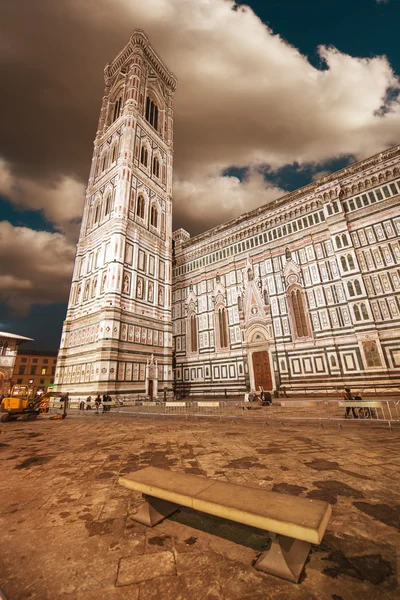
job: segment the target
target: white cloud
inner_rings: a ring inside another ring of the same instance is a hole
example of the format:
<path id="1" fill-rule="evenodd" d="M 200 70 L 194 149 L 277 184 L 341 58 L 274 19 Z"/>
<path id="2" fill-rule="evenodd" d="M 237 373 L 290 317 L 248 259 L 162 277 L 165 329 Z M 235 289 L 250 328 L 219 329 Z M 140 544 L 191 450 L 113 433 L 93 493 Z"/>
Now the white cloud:
<path id="1" fill-rule="evenodd" d="M 176 180 L 174 190 L 174 209 L 179 215 L 180 220 L 175 226 L 187 227 L 189 231 L 197 233 L 216 225 L 266 204 L 285 194 L 284 190 L 267 183 L 261 173 L 253 168 L 241 182 L 238 177 L 212 175 L 190 180 Z"/>
<path id="2" fill-rule="evenodd" d="M 68 296 L 76 247 L 61 234 L 38 231 L 23 227 L 13 227 L 10 223 L 3 221 L 0 225 L 0 252 L 2 268 L 2 273 L 0 277 L 0 301 L 7 303 L 11 310 L 17 313 L 26 313 L 32 303 L 48 304 L 54 302 L 65 302 Z"/>

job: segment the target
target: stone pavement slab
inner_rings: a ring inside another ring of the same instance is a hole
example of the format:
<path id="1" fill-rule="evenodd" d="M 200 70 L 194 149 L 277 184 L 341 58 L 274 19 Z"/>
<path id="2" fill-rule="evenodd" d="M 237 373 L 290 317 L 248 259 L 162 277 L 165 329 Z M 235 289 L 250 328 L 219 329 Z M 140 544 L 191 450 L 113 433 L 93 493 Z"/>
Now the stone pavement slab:
<path id="1" fill-rule="evenodd" d="M 34 422 L 5 423 L 0 426 L 0 585 L 9 600 L 200 600 L 282 600 L 361 600 L 369 598 L 392 600 L 400 597 L 398 583 L 400 536 L 400 430 L 389 431 L 384 427 L 359 427 L 350 421 L 339 431 L 333 426 L 322 429 L 308 423 L 266 427 L 258 423 L 226 423 L 222 421 L 139 419 L 109 414 L 97 417 L 85 415 L 56 422 L 41 418 Z M 293 494 L 300 498 L 325 500 L 332 504 L 333 514 L 321 546 L 313 546 L 306 568 L 298 585 L 255 571 L 252 565 L 266 544 L 265 532 L 184 508 L 151 530 L 131 519 L 142 502 L 141 496 L 118 485 L 119 476 L 148 466 L 156 466 L 178 472 L 198 474 L 223 482 L 244 484 L 254 488 Z"/>

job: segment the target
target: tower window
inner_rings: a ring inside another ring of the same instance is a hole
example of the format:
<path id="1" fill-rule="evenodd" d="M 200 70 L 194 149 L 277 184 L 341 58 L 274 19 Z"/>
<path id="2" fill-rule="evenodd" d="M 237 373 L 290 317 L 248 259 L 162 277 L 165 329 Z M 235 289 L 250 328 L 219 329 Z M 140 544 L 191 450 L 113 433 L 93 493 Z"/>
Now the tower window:
<path id="1" fill-rule="evenodd" d="M 105 215 L 108 215 L 110 212 L 110 196 L 108 196 L 106 200 L 105 207 Z"/>
<path id="2" fill-rule="evenodd" d="M 157 209 L 155 205 L 152 205 L 151 207 L 150 220 L 151 225 L 156 228 L 158 225 L 158 214 Z"/>
<path id="3" fill-rule="evenodd" d="M 114 106 L 113 121 L 117 120 L 120 115 L 121 105 L 121 97 L 119 97 Z"/>
<path id="4" fill-rule="evenodd" d="M 159 161 L 157 157 L 154 157 L 153 160 L 153 174 L 159 179 L 160 167 Z"/>
<path id="5" fill-rule="evenodd" d="M 111 161 L 113 164 L 116 160 L 117 156 L 117 144 L 115 144 L 112 151 L 112 157 Z"/>
<path id="6" fill-rule="evenodd" d="M 148 151 L 146 147 L 147 146 L 142 145 L 141 150 L 140 161 L 146 168 L 148 165 Z"/>
<path id="7" fill-rule="evenodd" d="M 138 196 L 137 205 L 137 216 L 138 216 L 142 219 L 144 219 L 145 207 L 145 201 L 143 196 L 141 195 Z"/>
<path id="8" fill-rule="evenodd" d="M 99 216 L 100 210 L 99 205 L 97 205 L 95 211 L 94 220 L 94 224 L 96 224 L 99 220 Z"/>
<path id="9" fill-rule="evenodd" d="M 107 166 L 107 161 L 108 157 L 107 153 L 105 153 L 102 159 L 101 170 L 102 172 L 106 170 Z"/>
<path id="10" fill-rule="evenodd" d="M 158 130 L 158 115 L 159 111 L 157 106 L 148 96 L 146 99 L 146 106 L 145 117 L 148 122 L 154 127 L 154 129 Z"/>

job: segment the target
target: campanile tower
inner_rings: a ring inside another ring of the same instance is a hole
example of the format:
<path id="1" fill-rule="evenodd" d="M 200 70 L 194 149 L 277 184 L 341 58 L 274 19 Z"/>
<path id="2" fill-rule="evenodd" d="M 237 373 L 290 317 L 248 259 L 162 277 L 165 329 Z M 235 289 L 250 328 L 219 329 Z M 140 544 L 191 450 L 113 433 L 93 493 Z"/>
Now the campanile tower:
<path id="1" fill-rule="evenodd" d="M 146 35 L 140 30 L 135 30 L 124 48 L 104 70 L 105 86 L 86 196 L 66 318 L 64 324 L 55 377 L 55 390 L 69 391 L 73 397 L 99 393 L 146 393 L 153 398 L 172 383 L 172 332 L 171 307 L 173 115 L 173 97 L 177 81 L 150 45 Z"/>

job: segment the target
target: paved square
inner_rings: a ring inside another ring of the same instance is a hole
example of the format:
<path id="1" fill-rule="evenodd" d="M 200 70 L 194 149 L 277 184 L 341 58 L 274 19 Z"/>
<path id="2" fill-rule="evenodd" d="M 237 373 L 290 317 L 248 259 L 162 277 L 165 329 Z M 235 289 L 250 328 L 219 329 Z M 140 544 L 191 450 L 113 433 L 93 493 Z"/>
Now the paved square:
<path id="1" fill-rule="evenodd" d="M 1 500 L 0 585 L 9 600 L 204 600 L 264 600 L 273 599 L 308 600 L 361 600 L 365 598 L 394 599 L 400 596 L 397 579 L 400 543 L 400 429 L 389 432 L 385 426 L 357 425 L 349 421 L 340 432 L 333 424 L 321 430 L 317 425 L 300 424 L 264 426 L 259 423 L 227 423 L 222 421 L 136 418 L 126 416 L 85 414 L 57 422 L 42 418 L 35 422 L 0 424 L 0 494 Z M 206 476 L 216 479 L 328 501 L 333 505 L 333 515 L 321 547 L 313 546 L 306 568 L 298 585 L 255 571 L 252 565 L 266 542 L 265 533 L 184 508 L 151 530 L 137 523 L 131 518 L 142 501 L 141 496 L 118 485 L 117 476 L 149 465 Z"/>

